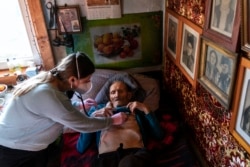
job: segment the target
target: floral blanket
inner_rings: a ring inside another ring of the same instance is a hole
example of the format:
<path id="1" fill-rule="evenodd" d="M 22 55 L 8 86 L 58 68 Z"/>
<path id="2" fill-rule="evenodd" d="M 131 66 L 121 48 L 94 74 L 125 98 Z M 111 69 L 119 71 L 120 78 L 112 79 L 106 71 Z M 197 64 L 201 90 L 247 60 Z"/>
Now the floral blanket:
<path id="1" fill-rule="evenodd" d="M 157 167 L 174 166 L 178 167 L 185 166 L 196 166 L 194 162 L 192 161 L 193 159 L 192 155 L 185 140 L 175 139 L 176 134 L 178 127 L 178 122 L 172 119 L 171 115 L 166 114 L 161 117 L 160 123 L 162 127 L 165 131 L 165 138 L 161 141 L 156 141 L 152 139 L 148 142 L 147 148 L 153 153 L 156 164 Z M 79 135 L 78 131 L 74 133 L 67 133 L 63 134 L 63 146 L 61 154 L 61 167 L 91 167 L 92 163 L 98 154 L 97 148 L 94 140 L 88 150 L 83 154 L 78 153 L 76 149 L 76 143 Z"/>

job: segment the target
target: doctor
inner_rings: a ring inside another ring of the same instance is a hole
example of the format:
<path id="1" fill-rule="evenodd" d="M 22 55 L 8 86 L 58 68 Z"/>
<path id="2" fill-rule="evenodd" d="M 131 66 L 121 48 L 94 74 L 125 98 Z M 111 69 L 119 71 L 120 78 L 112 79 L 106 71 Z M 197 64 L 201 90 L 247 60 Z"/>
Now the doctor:
<path id="1" fill-rule="evenodd" d="M 71 101 L 67 96 L 68 92 L 78 91 L 79 95 L 87 91 L 91 88 L 91 76 L 95 70 L 94 64 L 91 61 L 84 53 L 77 52 L 69 55 L 63 59 L 61 61 L 55 68 L 48 72 L 44 71 L 33 77 L 17 85 L 13 93 L 13 98 L 9 101 L 7 106 L 3 110 L 0 116 L 0 167 L 45 167 L 47 163 L 47 149 L 48 145 L 54 142 L 62 132 L 64 125 L 79 132 L 93 132 L 108 128 L 112 125 L 119 125 L 126 121 L 127 117 L 126 114 L 122 113 L 116 114 L 111 117 L 87 117 L 85 113 L 80 112 L 72 105 Z M 84 108 L 84 104 L 80 106 Z"/>

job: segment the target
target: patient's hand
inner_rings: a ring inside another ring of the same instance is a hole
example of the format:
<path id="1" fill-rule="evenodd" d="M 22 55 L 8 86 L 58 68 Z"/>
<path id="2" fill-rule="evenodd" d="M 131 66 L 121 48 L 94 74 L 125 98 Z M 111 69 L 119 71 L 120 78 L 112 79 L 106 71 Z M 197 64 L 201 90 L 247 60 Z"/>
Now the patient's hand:
<path id="1" fill-rule="evenodd" d="M 139 101 L 135 101 L 133 102 L 129 102 L 127 105 L 127 106 L 133 114 L 136 109 L 137 109 L 144 112 L 146 114 L 148 114 L 150 111 L 149 107 L 143 103 L 137 102 Z"/>

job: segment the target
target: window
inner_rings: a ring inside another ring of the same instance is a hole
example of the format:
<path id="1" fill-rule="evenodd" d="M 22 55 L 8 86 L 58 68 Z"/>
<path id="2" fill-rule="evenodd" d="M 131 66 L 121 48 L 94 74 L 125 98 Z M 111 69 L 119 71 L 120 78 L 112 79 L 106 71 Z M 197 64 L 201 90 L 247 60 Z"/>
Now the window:
<path id="1" fill-rule="evenodd" d="M 9 0 L 4 3 L 5 4 L 0 6 L 0 14 L 2 17 L 1 19 L 2 23 L 0 27 L 1 35 L 0 46 L 1 50 L 0 55 L 0 69 L 4 69 L 8 67 L 6 62 L 7 58 L 11 59 L 16 58 L 21 65 L 26 65 L 27 61 L 33 61 L 37 64 L 41 64 L 41 60 L 34 36 L 33 30 L 29 19 L 25 0 Z"/>

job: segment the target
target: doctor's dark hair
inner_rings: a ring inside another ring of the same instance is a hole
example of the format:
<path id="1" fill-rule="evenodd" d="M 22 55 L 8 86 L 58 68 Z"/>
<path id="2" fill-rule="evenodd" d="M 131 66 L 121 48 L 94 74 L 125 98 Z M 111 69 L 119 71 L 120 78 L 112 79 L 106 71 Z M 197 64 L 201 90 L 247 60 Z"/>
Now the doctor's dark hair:
<path id="1" fill-rule="evenodd" d="M 63 81 L 67 80 L 70 76 L 74 76 L 79 79 L 84 78 L 90 75 L 95 72 L 95 67 L 91 60 L 90 60 L 88 56 L 83 53 L 79 52 L 75 53 L 73 53 L 64 58 L 55 68 L 50 71 L 52 75 Z"/>
<path id="2" fill-rule="evenodd" d="M 13 92 L 14 97 L 23 95 L 27 93 L 39 84 L 52 82 L 54 79 L 58 79 L 63 82 L 65 83 L 65 85 L 69 84 L 68 82 L 64 82 L 71 76 L 74 76 L 79 79 L 84 78 L 90 75 L 95 72 L 95 67 L 93 63 L 86 54 L 79 52 L 75 53 L 72 53 L 62 59 L 56 67 L 49 71 L 42 71 L 37 75 L 28 79 L 21 83 L 16 86 L 14 91 Z"/>

